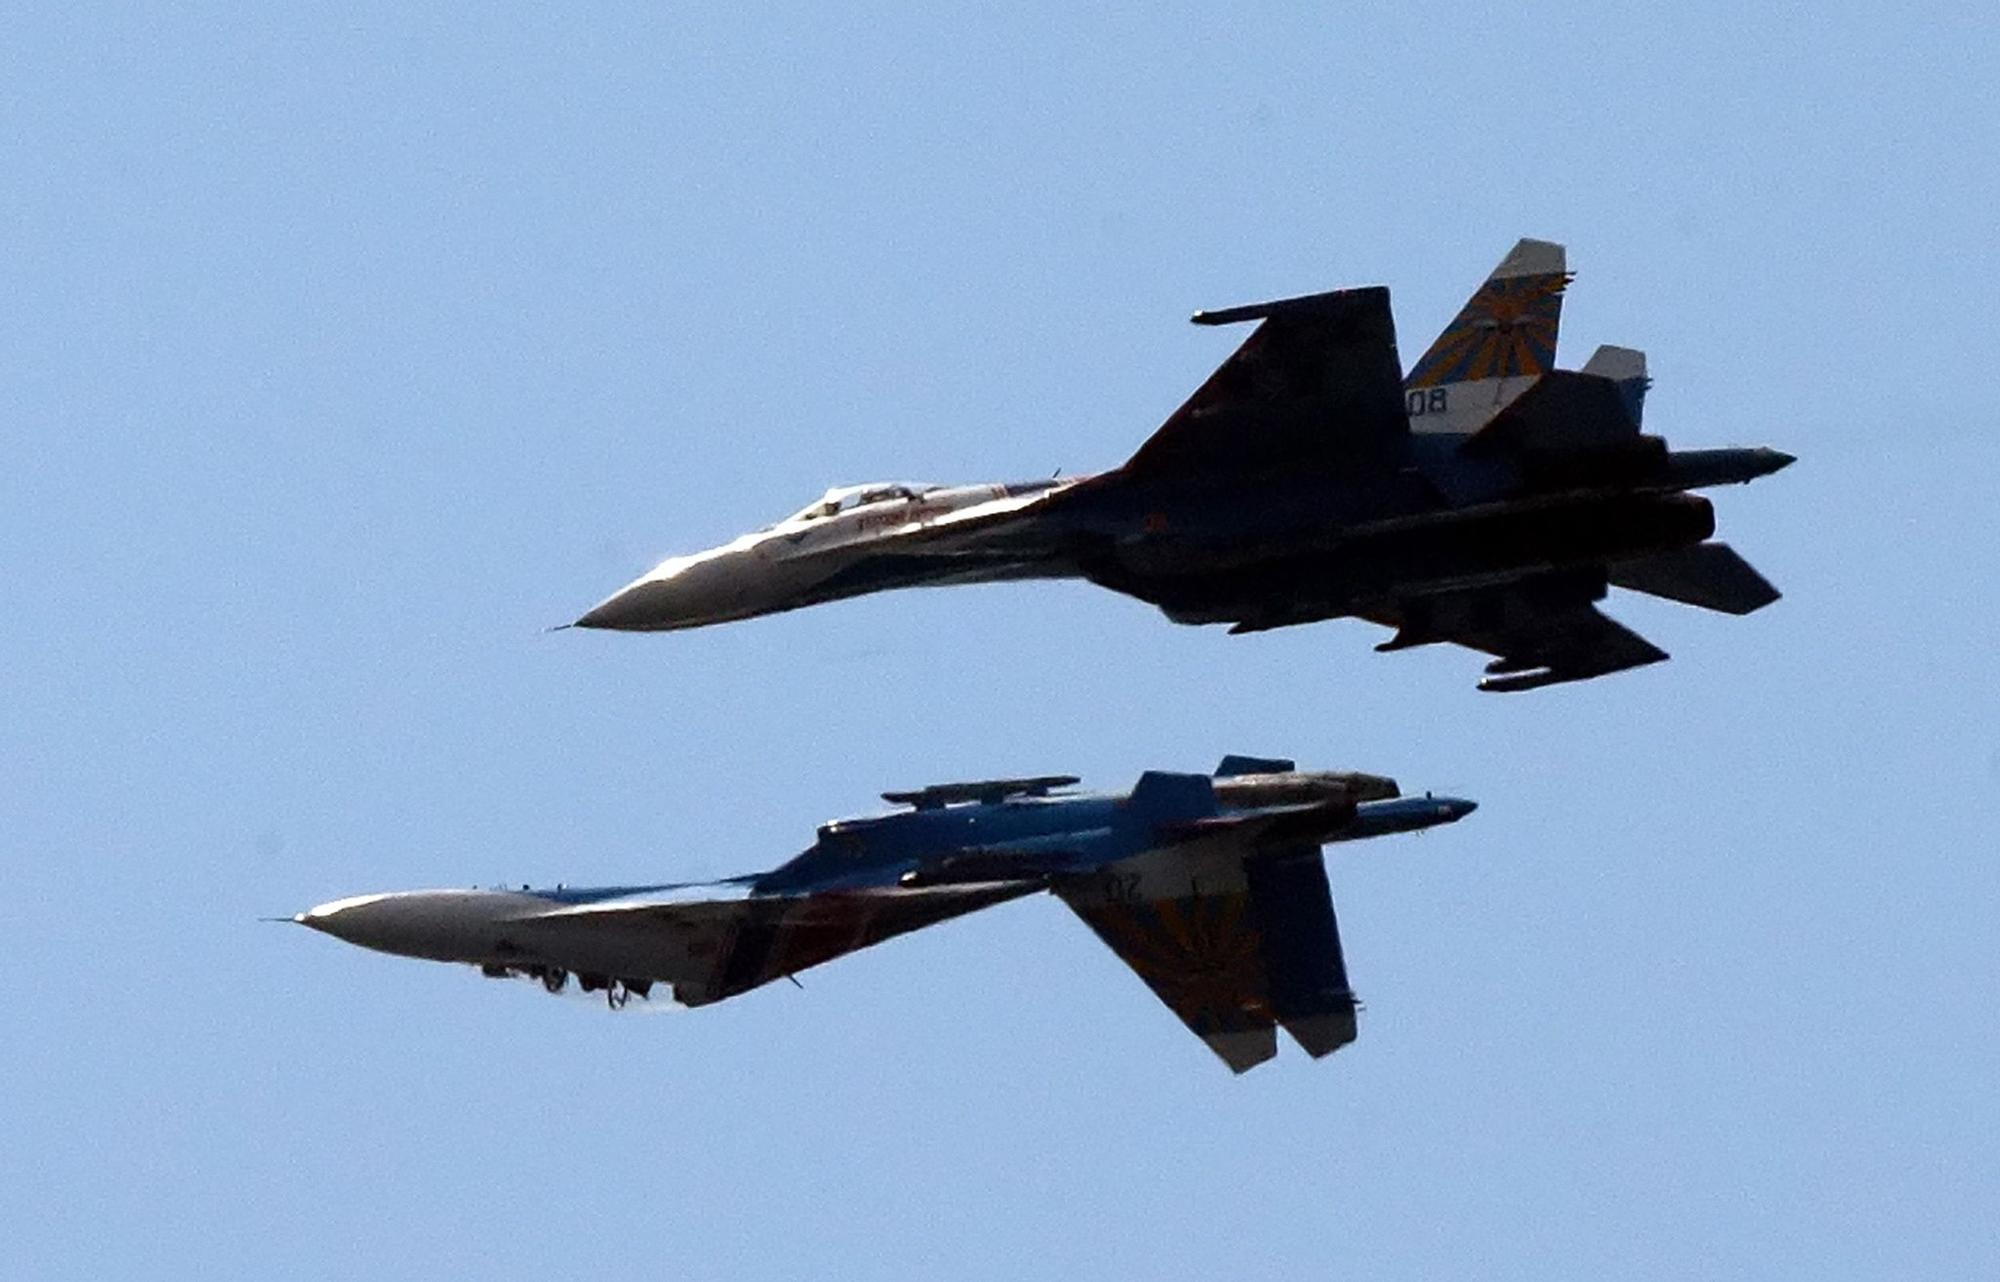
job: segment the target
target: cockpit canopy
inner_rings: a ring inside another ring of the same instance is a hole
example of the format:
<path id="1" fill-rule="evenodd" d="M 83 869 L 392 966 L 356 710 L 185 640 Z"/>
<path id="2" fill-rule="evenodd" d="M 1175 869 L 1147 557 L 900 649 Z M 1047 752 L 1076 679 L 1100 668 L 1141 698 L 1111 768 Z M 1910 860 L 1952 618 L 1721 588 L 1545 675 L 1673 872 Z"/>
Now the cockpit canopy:
<path id="1" fill-rule="evenodd" d="M 896 502 L 911 502 L 940 487 L 933 483 L 878 483 L 831 488 L 818 500 L 790 517 L 788 521 L 810 521 L 823 519 L 866 506 Z"/>

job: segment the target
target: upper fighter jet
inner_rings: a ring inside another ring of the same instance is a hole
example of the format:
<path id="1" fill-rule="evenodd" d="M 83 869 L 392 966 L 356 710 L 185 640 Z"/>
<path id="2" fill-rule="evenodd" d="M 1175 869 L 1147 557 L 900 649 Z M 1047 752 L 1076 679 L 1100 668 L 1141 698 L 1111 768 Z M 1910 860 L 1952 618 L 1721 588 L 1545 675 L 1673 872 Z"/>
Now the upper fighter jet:
<path id="1" fill-rule="evenodd" d="M 1381 652 L 1450 641 L 1492 654 L 1481 690 L 1513 691 L 1588 678 L 1665 659 L 1668 655 L 1596 609 L 1613 584 L 1726 613 L 1750 613 L 1780 594 L 1726 544 L 1713 541 L 1714 509 L 1691 491 L 1771 474 L 1794 460 L 1773 448 L 1675 450 L 1640 429 L 1648 378 L 1641 352 L 1604 346 L 1579 371 L 1552 368 L 1567 273 L 1561 245 L 1521 240 L 1405 377 L 1401 370 L 1387 288 L 1359 288 L 1195 314 L 1197 325 L 1260 322 L 1243 344 L 1121 467 L 1093 476 L 1016 485 L 949 487 L 897 483 L 836 489 L 798 514 L 704 553 L 669 559 L 575 621 L 581 627 L 652 631 L 705 626 L 893 588 L 1043 577 L 1079 577 L 1155 604 L 1178 623 L 1225 623 L 1241 633 L 1353 615 L 1396 629 Z"/>
<path id="2" fill-rule="evenodd" d="M 1296 772 L 1292 762 L 1231 756 L 1213 776 L 1149 771 L 1128 795 L 1067 794 L 1068 776 L 980 781 L 883 794 L 903 812 L 824 824 L 813 847 L 772 871 L 717 882 L 594 889 L 442 890 L 359 896 L 319 905 L 293 920 L 354 944 L 397 954 L 478 965 L 490 977 L 531 977 L 556 993 L 571 981 L 619 1006 L 663 983 L 689 1007 L 719 1001 L 908 931 L 1037 891 L 1052 891 L 1088 924 L 1237 1073 L 1275 1056 L 1278 1025 L 1316 1058 L 1356 1039 L 1356 1020 L 1320 846 L 1455 822 L 1475 803 L 1444 797 L 1401 798 L 1394 780 L 1361 774 Z"/>

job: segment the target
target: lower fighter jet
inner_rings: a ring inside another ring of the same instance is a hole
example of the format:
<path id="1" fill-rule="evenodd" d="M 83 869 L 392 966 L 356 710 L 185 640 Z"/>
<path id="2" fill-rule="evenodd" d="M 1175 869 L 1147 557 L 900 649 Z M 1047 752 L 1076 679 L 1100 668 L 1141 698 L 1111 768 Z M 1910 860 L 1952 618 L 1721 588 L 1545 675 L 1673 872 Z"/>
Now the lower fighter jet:
<path id="1" fill-rule="evenodd" d="M 892 937 L 994 904 L 1047 890 L 1067 904 L 1237 1073 L 1276 1055 L 1278 1026 L 1316 1058 L 1355 1040 L 1357 1001 L 1349 985 L 1320 846 L 1456 822 L 1476 803 L 1448 797 L 1401 798 L 1394 780 L 1357 773 L 1297 772 L 1290 761 L 1230 756 L 1213 776 L 1148 771 L 1128 795 L 1070 794 L 1075 777 L 1055 776 L 948 784 L 882 795 L 901 812 L 826 823 L 811 848 L 771 871 L 711 883 L 544 890 L 438 890 L 366 895 L 326 903 L 295 916 L 295 921 L 357 945 L 400 955 L 477 965 L 488 977 L 529 977 L 556 993 L 574 982 L 617 1008 L 663 984 L 688 1007 L 716 1002 Z"/>
<path id="2" fill-rule="evenodd" d="M 1406 377 L 1401 372 L 1387 288 L 1370 286 L 1194 315 L 1196 324 L 1260 323 L 1247 340 L 1124 465 L 1099 475 L 1016 485 L 883 484 L 836 489 L 794 516 L 703 553 L 671 558 L 574 621 L 586 629 L 671 630 L 737 620 L 894 588 L 1074 576 L 1158 605 L 1172 620 L 1248 632 L 1352 615 L 1395 629 L 1382 652 L 1449 641 L 1492 654 L 1481 690 L 1510 691 L 1585 679 L 1668 657 L 1596 609 L 1613 585 L 1727 613 L 1748 614 L 1780 594 L 1714 533 L 1713 507 L 1691 491 L 1771 474 L 1794 460 L 1773 448 L 1674 450 L 1639 427 L 1649 381 L 1641 352 L 1605 346 L 1579 371 L 1552 368 L 1567 273 L 1561 245 L 1520 241 Z"/>

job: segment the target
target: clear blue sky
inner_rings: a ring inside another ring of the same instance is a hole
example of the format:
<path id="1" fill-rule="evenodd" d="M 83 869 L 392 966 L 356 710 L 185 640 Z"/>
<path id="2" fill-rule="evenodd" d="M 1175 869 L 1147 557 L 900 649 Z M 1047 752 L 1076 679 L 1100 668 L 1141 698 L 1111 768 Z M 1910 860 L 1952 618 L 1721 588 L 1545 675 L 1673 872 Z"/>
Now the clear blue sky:
<path id="1" fill-rule="evenodd" d="M 1837 7 L 1746 16 L 1741 6 L 1415 7 L 1394 18 L 1275 8 L 1002 6 L 976 17 L 915 6 L 704 14 L 692 6 L 62 5 L 13 10 L 0 56 L 0 582 L 0 968 L 0 1277 L 1202 1277 L 1991 1276 L 2000 1269 L 2000 891 L 1996 328 L 2000 41 L 1990 7 Z M 1567 364 L 1608 340 L 1650 351 L 1649 426 L 1686 445 L 1775 444 L 1802 460 L 1779 478 L 1717 495 L 1723 530 L 1788 596 L 1742 621 L 1626 597 L 1611 608 L 1675 654 L 1670 665 L 1515 698 L 1476 695 L 1477 658 L 1440 650 L 1378 658 L 1353 622 L 1233 639 L 1080 585 L 894 595 L 692 635 L 542 634 L 653 562 L 790 511 L 835 481 L 1023 478 L 1118 463 L 1241 337 L 1187 326 L 1189 311 L 1346 284 L 1389 283 L 1411 356 L 1519 235 L 1568 242 Z M 708 1011 L 628 1018 L 253 920 L 349 892 L 440 884 L 682 878 L 768 866 L 883 788 L 988 773 L 1074 771 L 1105 787 L 1239 750 L 1380 771 L 1484 803 L 1458 828 L 1337 851 L 1331 871 L 1365 1023 L 1349 1051 L 1231 1077 L 1056 903 L 1034 899 L 921 934 Z"/>

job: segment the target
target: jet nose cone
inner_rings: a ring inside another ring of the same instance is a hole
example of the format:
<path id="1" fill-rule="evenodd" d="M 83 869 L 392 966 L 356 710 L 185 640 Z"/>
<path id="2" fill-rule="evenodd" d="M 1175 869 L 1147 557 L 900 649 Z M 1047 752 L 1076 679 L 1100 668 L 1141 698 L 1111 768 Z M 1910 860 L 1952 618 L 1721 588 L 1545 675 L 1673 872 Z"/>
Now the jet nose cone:
<path id="1" fill-rule="evenodd" d="M 350 943 L 364 943 L 359 936 L 365 932 L 372 919 L 381 914 L 368 912 L 369 908 L 387 897 L 382 895 L 367 895 L 346 898 L 315 906 L 295 915 L 292 921 Z"/>
<path id="2" fill-rule="evenodd" d="M 1478 803 L 1469 799 L 1455 798 L 1442 798 L 1438 800 L 1440 816 L 1447 822 L 1455 822 L 1474 812 L 1478 807 Z"/>
<path id="3" fill-rule="evenodd" d="M 338 900 L 306 910 L 295 918 L 299 923 L 353 945 L 399 955 L 444 960 L 480 960 L 486 956 L 498 923 L 521 906 L 525 897 L 507 892 L 468 890 L 422 890 L 364 895 Z"/>
<path id="4" fill-rule="evenodd" d="M 743 616 L 746 597 L 756 576 L 752 565 L 743 557 L 727 549 L 686 557 L 671 558 L 584 614 L 573 626 L 602 629 L 640 631 L 685 629 Z"/>
<path id="5" fill-rule="evenodd" d="M 651 630 L 668 626 L 672 623 L 675 592 L 668 581 L 655 578 L 641 579 L 616 593 L 574 620 L 574 627 L 613 630 Z"/>

